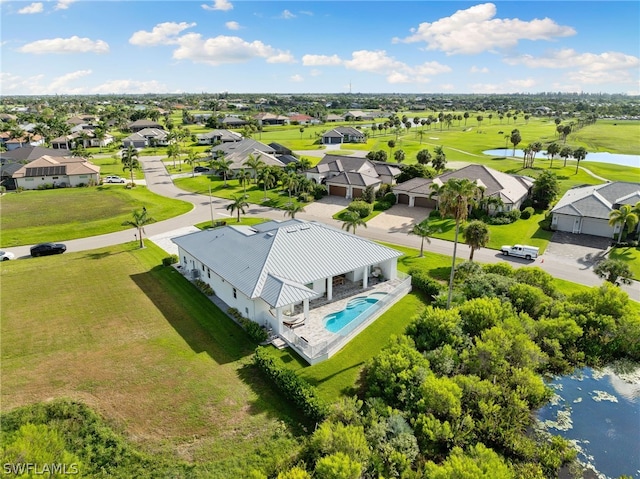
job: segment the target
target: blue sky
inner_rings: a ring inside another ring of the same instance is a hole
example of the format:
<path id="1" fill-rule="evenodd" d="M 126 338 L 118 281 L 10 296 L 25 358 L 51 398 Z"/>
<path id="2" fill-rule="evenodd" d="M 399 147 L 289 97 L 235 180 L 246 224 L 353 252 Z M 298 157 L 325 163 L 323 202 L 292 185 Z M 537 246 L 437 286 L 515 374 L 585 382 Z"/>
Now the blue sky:
<path id="1" fill-rule="evenodd" d="M 640 94 L 640 1 L 514 1 L 489 3 L 449 1 L 243 1 L 221 0 L 177 1 L 90 1 L 78 0 L 18 1 L 0 0 L 1 22 L 0 92 L 4 95 L 23 94 L 166 93 L 180 92 L 285 93 L 504 93 L 556 91 Z"/>

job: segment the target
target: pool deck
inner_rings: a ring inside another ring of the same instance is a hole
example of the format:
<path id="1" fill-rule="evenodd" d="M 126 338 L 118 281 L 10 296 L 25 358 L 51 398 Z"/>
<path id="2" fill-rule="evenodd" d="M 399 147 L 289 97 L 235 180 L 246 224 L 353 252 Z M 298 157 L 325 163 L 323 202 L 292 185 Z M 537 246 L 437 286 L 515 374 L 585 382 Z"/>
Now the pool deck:
<path id="1" fill-rule="evenodd" d="M 399 279 L 394 279 L 380 283 L 369 289 L 357 292 L 351 296 L 343 298 L 327 304 L 309 310 L 309 316 L 303 325 L 294 327 L 293 330 L 297 336 L 301 337 L 311 345 L 317 345 L 325 342 L 329 342 L 341 335 L 338 333 L 332 333 L 325 328 L 324 319 L 328 314 L 335 313 L 345 309 L 348 302 L 357 297 L 366 297 L 376 293 L 390 293 L 403 281 Z M 291 321 L 302 319 L 303 314 L 289 316 Z"/>

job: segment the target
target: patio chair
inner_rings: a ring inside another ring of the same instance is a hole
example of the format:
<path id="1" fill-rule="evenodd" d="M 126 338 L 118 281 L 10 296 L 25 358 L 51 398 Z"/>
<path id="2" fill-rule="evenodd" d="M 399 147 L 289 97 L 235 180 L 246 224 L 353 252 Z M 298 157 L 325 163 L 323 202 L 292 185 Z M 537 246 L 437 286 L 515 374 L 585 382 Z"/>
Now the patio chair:
<path id="1" fill-rule="evenodd" d="M 291 321 L 283 321 L 283 324 L 287 327 L 291 328 L 292 329 L 303 325 L 305 321 L 305 317 L 299 317 Z"/>

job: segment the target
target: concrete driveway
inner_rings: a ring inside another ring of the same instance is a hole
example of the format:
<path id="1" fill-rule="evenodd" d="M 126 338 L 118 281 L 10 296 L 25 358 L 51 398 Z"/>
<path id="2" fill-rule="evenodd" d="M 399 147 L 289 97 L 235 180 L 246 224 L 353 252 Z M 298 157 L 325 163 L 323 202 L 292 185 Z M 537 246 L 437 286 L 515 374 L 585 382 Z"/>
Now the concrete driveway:
<path id="1" fill-rule="evenodd" d="M 391 232 L 397 232 L 408 233 L 412 228 L 415 223 L 418 223 L 427 218 L 432 209 L 421 207 L 412 207 L 402 204 L 397 204 L 376 216 L 367 222 L 368 226 L 385 229 Z"/>
<path id="2" fill-rule="evenodd" d="M 351 200 L 342 197 L 334 196 L 326 196 L 306 206 L 305 207 L 305 214 L 309 216 L 331 219 L 333 215 L 346 208 L 350 204 Z"/>
<path id="3" fill-rule="evenodd" d="M 597 236 L 578 234 L 556 231 L 553 235 L 545 252 L 545 255 L 574 260 L 581 265 L 589 267 L 594 265 L 601 260 L 605 258 L 611 243 L 611 239 Z"/>

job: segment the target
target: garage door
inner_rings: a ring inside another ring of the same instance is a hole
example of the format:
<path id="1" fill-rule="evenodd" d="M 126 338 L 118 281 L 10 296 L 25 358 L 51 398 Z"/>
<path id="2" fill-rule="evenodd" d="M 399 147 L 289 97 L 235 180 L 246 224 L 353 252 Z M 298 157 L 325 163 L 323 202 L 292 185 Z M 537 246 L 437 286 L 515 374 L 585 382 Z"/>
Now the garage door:
<path id="1" fill-rule="evenodd" d="M 436 202 L 435 200 L 423 197 L 415 197 L 414 202 L 414 206 L 424 207 L 434 209 L 436 208 Z"/>
<path id="2" fill-rule="evenodd" d="M 346 197 L 347 188 L 343 186 L 339 186 L 329 185 L 329 194 L 332 195 L 337 196 Z"/>
<path id="3" fill-rule="evenodd" d="M 574 228 L 574 223 L 575 219 L 573 216 L 557 215 L 558 221 L 556 226 L 556 230 L 561 231 L 568 232 L 572 233 Z"/>
<path id="4" fill-rule="evenodd" d="M 582 229 L 581 233 L 591 235 L 606 237 L 613 237 L 613 230 L 608 224 L 606 220 L 595 219 L 591 218 L 583 218 Z"/>
<path id="5" fill-rule="evenodd" d="M 352 194 L 353 198 L 358 198 L 362 197 L 363 191 L 362 189 L 352 188 Z"/>
<path id="6" fill-rule="evenodd" d="M 399 194 L 398 197 L 398 204 L 409 204 L 409 196 L 405 194 Z"/>

